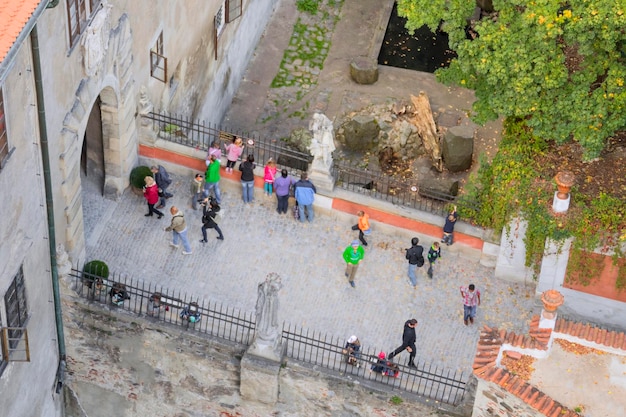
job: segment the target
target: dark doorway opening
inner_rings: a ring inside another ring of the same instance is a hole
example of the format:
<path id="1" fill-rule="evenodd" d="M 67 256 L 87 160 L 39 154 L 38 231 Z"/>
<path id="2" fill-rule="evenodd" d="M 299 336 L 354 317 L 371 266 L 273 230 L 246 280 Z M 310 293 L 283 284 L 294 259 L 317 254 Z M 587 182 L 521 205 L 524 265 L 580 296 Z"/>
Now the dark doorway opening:
<path id="1" fill-rule="evenodd" d="M 424 26 L 417 30 L 412 36 L 405 26 L 407 18 L 399 17 L 397 13 L 397 6 L 395 2 L 393 8 L 378 58 L 378 64 L 432 73 L 437 69 L 447 67 L 452 59 L 456 57 L 456 53 L 448 48 L 448 35 L 438 30 L 434 33 Z"/>
<path id="2" fill-rule="evenodd" d="M 82 182 L 86 180 L 93 186 L 97 187 L 100 194 L 104 194 L 105 167 L 103 138 L 101 112 L 101 99 L 98 97 L 91 110 L 85 131 L 81 156 L 81 166 Z"/>

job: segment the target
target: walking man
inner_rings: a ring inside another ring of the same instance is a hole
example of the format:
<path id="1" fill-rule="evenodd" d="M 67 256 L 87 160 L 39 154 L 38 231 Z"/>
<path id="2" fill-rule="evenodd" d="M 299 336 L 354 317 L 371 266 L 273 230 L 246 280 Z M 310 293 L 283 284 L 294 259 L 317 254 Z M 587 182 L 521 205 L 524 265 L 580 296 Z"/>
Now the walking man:
<path id="1" fill-rule="evenodd" d="M 358 219 L 358 223 L 356 225 L 352 226 L 352 230 L 359 230 L 359 239 L 364 247 L 369 244 L 365 241 L 364 236 L 370 234 L 369 216 L 362 210 L 357 212 Z"/>
<path id="2" fill-rule="evenodd" d="M 461 286 L 460 291 L 463 301 L 464 307 L 464 323 L 467 327 L 469 321 L 470 325 L 474 323 L 474 319 L 476 315 L 477 307 L 480 303 L 480 291 L 476 290 L 474 284 L 470 284 L 469 287 L 465 287 Z"/>
<path id="3" fill-rule="evenodd" d="M 354 240 L 351 245 L 346 248 L 343 253 L 343 257 L 346 264 L 346 268 L 345 275 L 348 279 L 351 286 L 355 288 L 354 278 L 359 264 L 362 260 L 364 256 L 364 248 L 360 245 L 358 240 Z"/>
<path id="4" fill-rule="evenodd" d="M 416 348 L 415 344 L 416 340 L 416 333 L 415 329 L 417 325 L 417 320 L 413 318 L 406 321 L 404 325 L 403 336 L 403 344 L 388 355 L 389 361 L 395 356 L 405 350 L 409 351 L 410 356 L 409 357 L 408 366 L 412 368 L 416 368 L 414 361 L 416 354 Z"/>
<path id="5" fill-rule="evenodd" d="M 427 255 L 427 258 L 429 262 L 429 266 L 427 274 L 428 274 L 429 278 L 433 279 L 433 266 L 438 258 L 441 258 L 441 253 L 440 246 L 438 242 L 434 242 L 431 246 Z"/>
<path id="6" fill-rule="evenodd" d="M 204 193 L 205 197 L 210 196 L 212 189 L 214 194 L 215 199 L 218 205 L 221 204 L 221 192 L 219 187 L 220 175 L 220 162 L 215 155 L 211 155 L 209 159 L 210 159 L 205 175 L 205 180 Z"/>
<path id="7" fill-rule="evenodd" d="M 160 202 L 159 206 L 157 206 L 157 210 L 158 209 L 165 207 L 165 201 L 173 196 L 173 194 L 167 192 L 167 188 L 168 188 L 172 181 L 169 175 L 163 166 L 159 165 L 160 166 L 152 166 L 151 170 L 154 176 L 155 181 L 158 187 Z"/>
<path id="8" fill-rule="evenodd" d="M 206 229 L 211 228 L 215 229 L 218 233 L 217 240 L 224 240 L 224 236 L 215 219 L 217 213 L 220 209 L 215 200 L 210 197 L 206 197 L 202 204 L 203 206 L 203 214 L 202 221 L 203 225 L 201 229 L 203 237 L 203 239 L 199 241 L 202 243 L 207 243 L 207 236 Z"/>
<path id="9" fill-rule="evenodd" d="M 316 192 L 316 188 L 308 179 L 307 173 L 303 172 L 301 175 L 301 179 L 294 184 L 295 192 L 295 197 L 298 204 L 299 214 L 299 218 L 302 223 L 305 219 L 305 212 L 306 210 L 307 221 L 312 222 L 314 218 L 313 206 L 314 196 Z"/>
<path id="10" fill-rule="evenodd" d="M 423 255 L 423 247 L 417 243 L 419 243 L 419 239 L 415 236 L 411 241 L 412 247 L 406 250 L 405 258 L 409 261 L 408 271 L 408 275 L 410 283 L 415 290 L 417 283 L 416 273 L 416 269 L 423 266 L 425 261 Z"/>
<path id="11" fill-rule="evenodd" d="M 170 210 L 172 217 L 171 224 L 164 230 L 168 232 L 172 231 L 173 235 L 173 239 L 170 245 L 176 248 L 180 247 L 179 246 L 178 241 L 181 240 L 184 248 L 183 253 L 184 255 L 188 255 L 193 254 L 187 237 L 187 228 L 183 213 L 178 210 L 176 206 L 172 206 Z"/>

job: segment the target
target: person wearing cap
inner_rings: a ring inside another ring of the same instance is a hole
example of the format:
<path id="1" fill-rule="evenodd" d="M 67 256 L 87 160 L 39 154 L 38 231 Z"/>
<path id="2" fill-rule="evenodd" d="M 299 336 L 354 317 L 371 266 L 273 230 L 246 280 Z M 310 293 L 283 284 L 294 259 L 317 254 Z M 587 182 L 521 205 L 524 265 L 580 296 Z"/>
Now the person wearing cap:
<path id="1" fill-rule="evenodd" d="M 410 355 L 408 363 L 408 366 L 412 368 L 416 368 L 414 361 L 416 354 L 416 348 L 415 344 L 416 340 L 416 333 L 415 329 L 417 325 L 417 320 L 413 318 L 406 321 L 404 325 L 403 336 L 403 341 L 402 345 L 389 354 L 389 360 L 406 349 Z"/>
<path id="2" fill-rule="evenodd" d="M 385 352 L 381 351 L 377 356 L 377 362 L 371 366 L 370 372 L 384 373 L 386 361 L 386 356 Z"/>
<path id="3" fill-rule="evenodd" d="M 277 177 L 274 181 L 274 187 L 277 199 L 277 213 L 282 214 L 287 213 L 288 209 L 289 195 L 291 187 L 295 184 L 295 180 L 289 175 L 287 169 L 281 169 L 281 175 Z"/>
<path id="4" fill-rule="evenodd" d="M 346 263 L 346 268 L 345 275 L 348 279 L 351 286 L 355 288 L 354 278 L 359 264 L 364 257 L 364 248 L 360 245 L 358 240 L 355 240 L 344 250 L 343 255 L 344 260 Z"/>
<path id="5" fill-rule="evenodd" d="M 347 341 L 343 352 L 346 356 L 346 360 L 348 364 L 359 366 L 357 360 L 360 356 L 360 351 L 361 343 L 356 335 L 352 335 Z"/>

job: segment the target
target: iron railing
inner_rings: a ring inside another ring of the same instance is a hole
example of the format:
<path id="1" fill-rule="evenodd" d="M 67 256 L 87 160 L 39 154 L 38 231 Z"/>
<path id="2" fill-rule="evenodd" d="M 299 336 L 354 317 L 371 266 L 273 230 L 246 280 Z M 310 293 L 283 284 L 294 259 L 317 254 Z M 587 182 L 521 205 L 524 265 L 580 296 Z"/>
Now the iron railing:
<path id="1" fill-rule="evenodd" d="M 252 153 L 257 163 L 262 164 L 271 157 L 281 167 L 289 168 L 293 176 L 307 170 L 313 156 L 288 147 L 278 139 L 268 140 L 242 131 L 230 129 L 213 124 L 201 122 L 182 116 L 151 112 L 143 117 L 152 120 L 153 126 L 161 139 L 206 151 L 213 141 L 217 141 L 222 148 L 236 137 L 241 137 L 246 145 L 245 154 Z M 478 203 L 466 197 L 430 188 L 421 187 L 415 182 L 402 181 L 390 176 L 342 164 L 335 161 L 332 173 L 337 187 L 385 201 L 443 216 L 448 212 L 450 203 L 454 202 L 465 218 L 479 210 Z M 249 140 L 252 145 L 247 145 Z"/>
<path id="2" fill-rule="evenodd" d="M 189 330 L 206 334 L 243 345 L 251 345 L 256 327 L 254 314 L 239 311 L 221 304 L 201 301 L 180 292 L 172 292 L 162 287 L 144 283 L 123 275 L 114 275 L 102 278 L 98 272 L 88 273 L 72 269 L 69 276 L 74 279 L 76 291 L 88 299 L 168 323 L 182 325 Z M 400 373 L 397 378 L 385 376 L 375 372 L 370 372 L 371 366 L 376 363 L 378 350 L 372 347 L 363 347 L 359 353 L 358 366 L 349 365 L 343 352 L 344 341 L 339 338 L 283 323 L 282 340 L 286 345 L 288 358 L 322 367 L 358 378 L 373 381 L 418 395 L 448 404 L 457 405 L 461 400 L 465 391 L 467 377 L 463 372 L 448 370 L 417 360 L 417 369 L 412 369 L 399 364 Z M 200 315 L 200 321 L 192 322 L 180 314 L 184 309 L 189 307 Z M 120 293 L 119 299 L 113 296 Z"/>
<path id="3" fill-rule="evenodd" d="M 216 141 L 222 150 L 237 137 L 243 140 L 245 146 L 243 158 L 249 154 L 253 154 L 257 163 L 262 165 L 271 157 L 280 168 L 285 167 L 297 172 L 307 171 L 309 164 L 312 160 L 312 155 L 288 147 L 278 140 L 266 140 L 247 132 L 220 127 L 215 124 L 195 121 L 187 117 L 183 116 L 152 112 L 144 117 L 152 121 L 154 130 L 158 132 L 158 136 L 162 139 L 198 149 L 207 150 L 210 145 Z"/>
<path id="4" fill-rule="evenodd" d="M 416 360 L 416 368 L 396 364 L 401 371 L 397 377 L 385 376 L 377 372 L 372 372 L 372 366 L 377 365 L 379 350 L 373 347 L 362 346 L 357 357 L 357 365 L 350 365 L 343 350 L 345 341 L 340 338 L 294 326 L 283 324 L 282 339 L 287 345 L 287 356 L 293 359 L 322 367 L 361 379 L 370 380 L 440 402 L 455 405 L 459 404 L 464 395 L 467 377 L 463 372 L 449 370 L 429 364 L 423 361 Z"/>

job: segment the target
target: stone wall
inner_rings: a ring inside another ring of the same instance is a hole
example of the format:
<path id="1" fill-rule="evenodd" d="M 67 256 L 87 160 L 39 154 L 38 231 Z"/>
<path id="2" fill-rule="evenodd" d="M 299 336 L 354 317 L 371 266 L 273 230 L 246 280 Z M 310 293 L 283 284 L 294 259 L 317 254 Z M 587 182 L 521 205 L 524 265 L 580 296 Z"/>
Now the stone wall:
<path id="1" fill-rule="evenodd" d="M 10 154 L 0 170 L 0 188 L 2 195 L 0 206 L 3 217 L 0 227 L 0 316 L 0 327 L 8 326 L 6 296 L 15 277 L 22 267 L 26 296 L 26 306 L 28 318 L 25 324 L 29 338 L 30 362 L 9 362 L 0 374 L 0 415 L 9 417 L 61 416 L 61 397 L 54 392 L 56 372 L 59 360 L 51 287 L 50 258 L 43 170 L 41 164 L 41 145 L 39 137 L 31 45 L 28 38 L 20 48 L 2 85 L 8 142 Z"/>
<path id="2" fill-rule="evenodd" d="M 510 393 L 498 385 L 494 383 L 478 379 L 478 384 L 472 417 L 491 417 L 495 416 L 506 417 L 545 417 L 545 415 L 534 409 L 516 396 Z"/>

